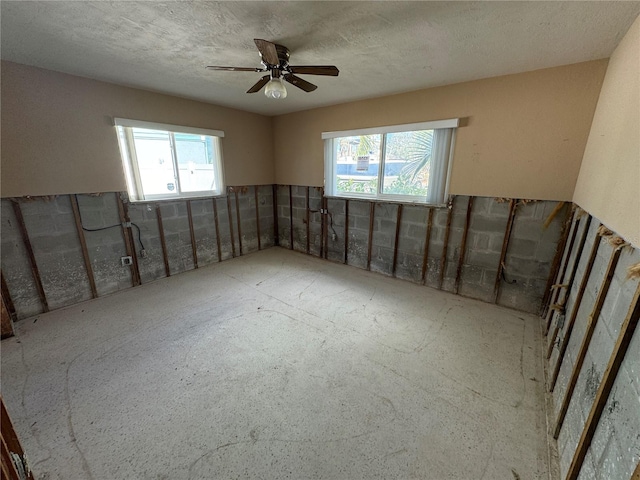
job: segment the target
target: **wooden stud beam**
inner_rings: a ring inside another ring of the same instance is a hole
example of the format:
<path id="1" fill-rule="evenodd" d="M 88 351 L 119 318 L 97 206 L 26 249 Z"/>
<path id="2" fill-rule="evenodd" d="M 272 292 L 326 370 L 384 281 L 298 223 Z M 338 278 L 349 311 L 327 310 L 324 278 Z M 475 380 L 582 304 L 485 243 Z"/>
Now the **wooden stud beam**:
<path id="1" fill-rule="evenodd" d="M 1 295 L 4 301 L 5 305 L 12 320 L 15 321 L 17 317 L 15 306 L 10 295 L 6 281 L 3 273 L 0 269 L 1 291 Z"/>
<path id="2" fill-rule="evenodd" d="M 452 220 L 454 201 L 454 197 L 452 197 L 448 204 L 448 212 L 444 240 L 442 256 L 440 262 L 439 283 L 437 288 L 442 289 L 445 273 L 447 252 L 450 233 L 450 229 Z"/>
<path id="3" fill-rule="evenodd" d="M 213 205 L 214 221 L 216 233 L 216 240 L 217 252 L 218 262 L 222 262 L 221 245 L 218 210 L 216 198 L 212 198 Z"/>
<path id="4" fill-rule="evenodd" d="M 6 409 L 3 398 L 0 395 L 0 431 L 2 455 L 2 478 L 8 480 L 33 480 L 34 477 L 26 461 L 25 453 L 16 433 L 15 429 Z M 14 463 L 15 455 L 21 460 L 23 465 L 24 476 L 18 474 L 18 470 Z"/>
<path id="5" fill-rule="evenodd" d="M 306 188 L 305 195 L 306 215 L 305 213 L 306 225 L 306 253 L 310 255 L 310 197 L 310 188 L 308 185 Z"/>
<path id="6" fill-rule="evenodd" d="M 35 284 L 44 312 L 48 312 L 49 308 L 48 303 L 39 272 L 35 257 L 26 226 L 20 205 L 17 201 L 13 201 L 12 204 L 18 226 L 29 260 L 31 270 Z"/>
<path id="7" fill-rule="evenodd" d="M 321 226 L 320 239 L 320 248 L 319 257 L 324 259 L 324 246 L 325 230 L 326 224 L 325 226 L 324 201 L 324 193 L 322 190 L 322 194 L 320 202 L 320 209 L 319 207 L 320 213 Z"/>
<path id="8" fill-rule="evenodd" d="M 548 307 L 554 279 L 557 277 L 566 244 L 568 238 L 573 217 L 576 211 L 574 205 L 567 213 L 563 226 L 561 234 L 561 238 L 556 250 L 547 281 L 542 302 L 541 316 L 545 315 Z M 559 202 L 554 212 L 559 212 L 564 205 L 565 202 Z M 545 327 L 544 334 L 547 335 L 549 328 Z M 546 222 L 544 228 L 547 228 L 548 224 Z"/>
<path id="9" fill-rule="evenodd" d="M 503 243 L 494 286 L 493 303 L 497 303 L 499 297 L 502 277 L 511 234 L 517 209 L 518 199 L 511 199 L 509 203 L 509 209 L 508 218 L 503 239 Z"/>
<path id="10" fill-rule="evenodd" d="M 372 249 L 373 233 L 374 224 L 375 210 L 375 202 L 370 202 L 369 223 L 369 228 L 367 258 L 367 270 L 371 271 L 370 270 L 371 262 Z"/>
<path id="11" fill-rule="evenodd" d="M 633 474 L 632 475 L 630 480 L 640 480 L 640 461 L 636 466 L 636 467 Z"/>
<path id="12" fill-rule="evenodd" d="M 621 248 L 615 248 L 612 252 L 602 284 L 600 288 L 592 311 L 588 318 L 587 326 L 573 369 L 559 412 L 554 431 L 554 438 L 557 439 L 563 424 L 580 373 L 582 369 L 587 352 L 600 315 L 601 310 L 607 295 L 621 252 Z"/>
<path id="13" fill-rule="evenodd" d="M 399 237 L 401 225 L 403 206 L 402 204 L 397 204 L 397 211 L 396 226 L 394 244 L 394 250 L 392 268 L 392 277 L 393 275 L 395 278 L 397 265 L 398 249 Z"/>
<path id="14" fill-rule="evenodd" d="M 349 201 L 347 198 L 345 201 L 345 216 L 344 239 L 344 260 L 343 262 L 345 265 L 348 264 L 348 246 L 349 224 Z"/>
<path id="15" fill-rule="evenodd" d="M 191 200 L 187 200 L 186 202 L 188 217 L 188 221 L 190 233 L 190 237 L 192 250 L 192 256 L 195 270 L 198 268 L 197 247 L 196 243 L 195 232 L 193 222 L 192 209 Z"/>
<path id="16" fill-rule="evenodd" d="M 454 293 L 458 295 L 461 278 L 461 274 L 466 252 L 466 244 L 470 222 L 474 198 L 473 196 L 469 196 L 465 222 L 461 243 L 458 263 L 454 288 Z"/>
<path id="17" fill-rule="evenodd" d="M 290 185 L 288 186 L 289 202 L 289 212 L 290 228 L 289 237 L 290 243 L 290 247 L 289 247 L 292 251 L 294 248 L 294 244 L 293 221 L 293 214 L 292 191 L 292 186 Z"/>
<path id="18" fill-rule="evenodd" d="M 132 278 L 132 285 L 137 286 L 141 284 L 137 257 L 132 229 L 130 226 L 124 226 L 130 223 L 130 219 L 128 213 L 128 204 L 125 204 L 122 199 L 120 194 L 115 192 L 118 207 L 119 217 L 122 224 L 122 231 L 125 244 L 125 248 L 128 256 L 132 258 L 131 272 Z"/>
<path id="19" fill-rule="evenodd" d="M 584 231 L 577 249 L 575 258 L 569 278 L 565 284 L 567 285 L 563 302 L 563 305 L 566 305 L 568 299 L 571 291 L 576 274 L 578 265 L 581 258 L 588 234 L 592 218 L 591 216 L 588 216 L 585 225 Z M 560 326 L 556 324 L 548 345 L 547 360 L 551 357 L 556 340 L 560 330 Z M 548 313 L 552 319 L 555 310 L 550 309 Z M 554 303 L 558 301 L 559 293 L 557 298 L 551 302 Z M 567 263 L 568 265 L 569 258 L 567 258 Z"/>
<path id="20" fill-rule="evenodd" d="M 161 245 L 166 276 L 169 277 L 171 276 L 170 267 L 168 259 L 168 252 L 166 244 L 165 236 L 164 232 L 161 208 L 160 204 L 156 204 L 156 214 L 158 226 L 160 241 Z"/>
<path id="21" fill-rule="evenodd" d="M 548 391 L 553 392 L 568 345 L 572 332 L 581 304 L 587 284 L 593 268 L 600 244 L 600 236 L 596 234 L 585 268 L 576 296 L 571 314 L 565 328 L 565 333 L 559 349 L 558 358 L 554 367 Z M 576 258 L 576 263 L 580 260 Z"/>
<path id="22" fill-rule="evenodd" d="M 274 246 L 279 246 L 279 235 L 278 216 L 277 193 L 277 186 L 275 183 L 272 187 L 272 201 L 273 207 L 274 225 L 274 232 L 273 230 L 274 238 Z"/>
<path id="23" fill-rule="evenodd" d="M 232 257 L 234 258 L 236 257 L 235 240 L 234 236 L 233 223 L 231 207 L 231 202 L 230 193 L 233 189 L 231 187 L 227 189 L 227 205 L 228 223 L 230 235 L 232 251 Z"/>
<path id="24" fill-rule="evenodd" d="M 12 318 L 7 307 L 6 306 L 4 298 L 1 298 L 0 307 L 0 338 L 2 339 L 14 336 L 14 332 Z"/>
<path id="25" fill-rule="evenodd" d="M 620 332 L 597 392 L 584 428 L 567 474 L 566 480 L 576 480 L 591 442 L 620 368 L 628 349 L 640 318 L 640 284 L 638 284 L 628 312 L 622 324 Z M 637 468 L 633 476 L 638 476 L 639 468 Z"/>
<path id="26" fill-rule="evenodd" d="M 567 270 L 579 227 L 581 222 L 579 217 L 574 224 L 570 238 L 569 244 L 567 249 L 566 260 L 556 278 L 556 284 L 563 284 L 565 275 Z M 547 308 L 546 321 L 544 331 L 545 336 L 548 332 L 552 323 L 554 310 Z M 550 287 L 553 291 L 551 296 L 550 305 L 556 304 L 560 296 L 561 288 L 559 287 L 554 288 Z M 554 337 L 550 343 L 553 344 Z"/>
<path id="27" fill-rule="evenodd" d="M 258 246 L 258 250 L 261 250 L 261 233 L 260 220 L 259 203 L 258 186 L 254 185 L 255 208 L 256 212 L 256 226 Z"/>
<path id="28" fill-rule="evenodd" d="M 328 243 L 329 218 L 328 209 L 328 199 L 324 195 L 323 191 L 323 204 L 324 212 L 323 216 L 324 220 L 324 243 L 325 247 L 324 252 L 324 258 L 327 259 L 328 257 L 329 244 Z"/>
<path id="29" fill-rule="evenodd" d="M 421 283 L 424 285 L 426 282 L 426 275 L 428 264 L 428 260 L 429 246 L 432 228 L 434 211 L 433 208 L 429 208 L 427 224 L 425 235 L 425 240 L 423 254 L 423 261 L 421 275 Z"/>
<path id="30" fill-rule="evenodd" d="M 241 187 L 234 187 L 235 200 L 236 216 L 237 226 L 238 230 L 239 254 L 243 255 L 242 233 L 241 224 L 241 218 L 239 202 L 238 189 Z"/>
<path id="31" fill-rule="evenodd" d="M 86 271 L 92 294 L 92 298 L 97 298 L 98 294 L 94 276 L 84 233 L 77 197 L 77 195 L 69 195 L 71 203 L 76 228 L 81 247 L 84 262 Z"/>

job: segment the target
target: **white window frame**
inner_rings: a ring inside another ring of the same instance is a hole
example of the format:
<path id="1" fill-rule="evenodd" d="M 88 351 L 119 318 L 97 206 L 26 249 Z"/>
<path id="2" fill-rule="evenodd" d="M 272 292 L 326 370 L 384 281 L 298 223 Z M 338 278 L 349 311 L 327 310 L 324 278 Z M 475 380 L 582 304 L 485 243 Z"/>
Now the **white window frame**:
<path id="1" fill-rule="evenodd" d="M 215 196 L 221 196 L 225 191 L 225 187 L 221 138 L 225 136 L 223 131 L 135 120 L 119 118 L 114 118 L 114 125 L 116 129 L 129 195 L 131 201 L 146 201 Z M 172 161 L 176 175 L 176 193 L 144 195 L 135 150 L 131 128 L 137 128 L 166 131 L 169 135 L 171 142 Z M 214 138 L 215 160 L 213 167 L 213 173 L 216 180 L 217 189 L 192 192 L 182 192 L 180 188 L 180 180 L 178 172 L 178 163 L 174 133 L 182 133 L 208 136 Z"/>
<path id="2" fill-rule="evenodd" d="M 440 205 L 444 204 L 449 188 L 449 182 L 453 157 L 456 130 L 459 125 L 459 118 L 453 119 L 416 123 L 352 130 L 325 132 L 321 134 L 324 141 L 325 195 L 346 198 Z M 434 136 L 432 172 L 427 196 L 420 196 L 382 193 L 385 161 L 384 148 L 385 134 L 405 131 L 434 130 Z M 373 194 L 348 192 L 341 192 L 337 191 L 336 174 L 337 159 L 333 141 L 337 138 L 362 135 L 381 135 L 380 162 L 378 169 L 378 185 L 377 192 Z"/>

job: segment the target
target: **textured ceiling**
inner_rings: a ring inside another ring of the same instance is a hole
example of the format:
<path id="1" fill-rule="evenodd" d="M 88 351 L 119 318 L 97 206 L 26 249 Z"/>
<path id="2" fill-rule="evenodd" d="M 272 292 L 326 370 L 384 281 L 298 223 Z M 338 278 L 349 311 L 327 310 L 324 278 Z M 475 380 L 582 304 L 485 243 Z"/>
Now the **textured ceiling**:
<path id="1" fill-rule="evenodd" d="M 640 11 L 640 2 L 243 2 L 70 1 L 42 2 L 2 0 L 1 5 L 1 57 L 6 60 L 270 115 L 285 113 L 359 99 L 608 57 Z M 262 74 L 205 70 L 205 65 L 260 66 L 253 38 L 261 38 L 286 45 L 291 51 L 291 65 L 334 64 L 340 69 L 340 77 L 301 76 L 320 87 L 310 94 L 288 85 L 289 96 L 284 100 L 270 100 L 261 93 L 244 93 Z"/>

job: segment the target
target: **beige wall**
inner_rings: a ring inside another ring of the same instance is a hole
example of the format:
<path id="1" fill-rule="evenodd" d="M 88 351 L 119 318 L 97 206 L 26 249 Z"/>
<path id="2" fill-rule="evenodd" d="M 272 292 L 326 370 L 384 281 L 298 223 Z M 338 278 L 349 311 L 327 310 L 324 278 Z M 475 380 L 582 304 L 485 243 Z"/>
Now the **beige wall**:
<path id="1" fill-rule="evenodd" d="M 321 186 L 323 182 L 323 149 L 321 135 L 322 131 L 333 131 L 461 117 L 467 119 L 468 125 L 458 129 L 450 193 L 489 196 L 571 201 L 597 100 L 607 64 L 606 59 L 584 63 L 463 83 L 278 116 L 274 118 L 274 134 L 276 177 L 277 183 Z"/>
<path id="2" fill-rule="evenodd" d="M 273 154 L 271 118 L 218 106 L 82 78 L 3 61 L 1 77 L 1 193 L 3 197 L 126 190 L 116 135 L 112 123 L 112 117 L 117 117 L 222 130 L 226 133 L 223 144 L 225 180 L 228 185 L 267 184 L 274 182 Z"/>
<path id="3" fill-rule="evenodd" d="M 586 148 L 574 196 L 574 201 L 636 247 L 640 247 L 640 16 L 634 23 L 615 51 L 610 60 L 598 102 Z"/>

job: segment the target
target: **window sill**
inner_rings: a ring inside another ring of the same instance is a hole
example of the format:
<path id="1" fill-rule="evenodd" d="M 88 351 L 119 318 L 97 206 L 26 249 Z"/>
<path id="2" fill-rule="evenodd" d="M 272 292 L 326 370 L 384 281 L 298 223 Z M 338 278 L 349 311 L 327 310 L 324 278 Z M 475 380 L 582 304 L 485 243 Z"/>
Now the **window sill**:
<path id="1" fill-rule="evenodd" d="M 449 204 L 445 203 L 441 203 L 437 204 L 422 202 L 418 202 L 406 200 L 390 199 L 385 199 L 365 197 L 352 197 L 348 196 L 328 195 L 324 195 L 325 198 L 337 200 L 345 200 L 367 202 L 379 204 L 399 204 L 413 206 L 421 206 L 429 208 L 447 208 Z"/>
<path id="2" fill-rule="evenodd" d="M 183 197 L 165 198 L 150 199 L 134 200 L 129 198 L 128 202 L 131 204 L 147 204 L 172 203 L 178 202 L 196 200 L 204 200 L 221 198 L 225 198 L 229 195 L 226 192 L 215 195 L 181 196 Z"/>

